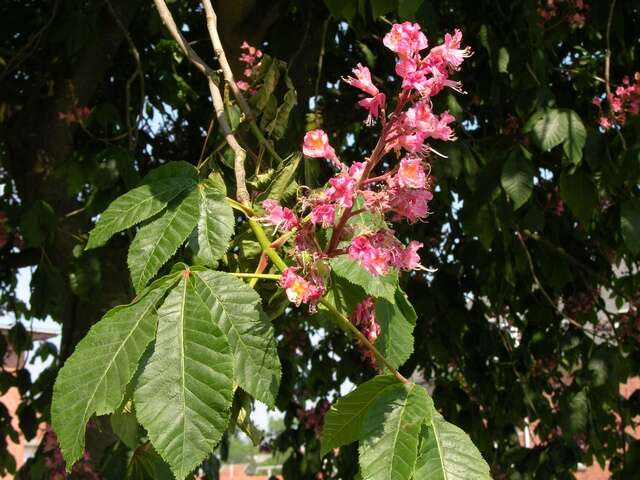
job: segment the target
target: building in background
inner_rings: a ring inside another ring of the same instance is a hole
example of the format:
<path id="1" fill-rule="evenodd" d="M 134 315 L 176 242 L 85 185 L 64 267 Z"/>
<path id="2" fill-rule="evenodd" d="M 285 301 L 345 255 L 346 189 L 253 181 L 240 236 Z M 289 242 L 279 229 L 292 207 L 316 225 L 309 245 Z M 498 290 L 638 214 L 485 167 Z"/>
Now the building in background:
<path id="1" fill-rule="evenodd" d="M 8 438 L 6 439 L 9 453 L 13 456 L 16 462 L 16 469 L 19 469 L 27 460 L 35 455 L 36 450 L 42 439 L 46 426 L 44 423 L 39 426 L 36 436 L 28 442 L 20 432 L 19 439 L 17 443 Z M 10 387 L 0 398 L 0 402 L 5 406 L 11 418 L 11 422 L 14 429 L 19 432 L 17 411 L 21 401 L 21 397 L 20 393 L 16 387 Z M 3 359 L 3 368 L 5 372 L 15 372 L 24 367 L 28 359 L 29 352 L 22 352 L 19 356 L 11 348 L 10 344 L 7 341 L 7 349 Z M 33 342 L 37 342 L 49 340 L 59 336 L 59 330 L 44 328 L 36 328 L 31 330 Z M 14 325 L 0 325 L 0 332 L 6 338 L 10 329 Z M 0 478 L 2 480 L 8 480 L 13 478 L 12 474 Z"/>

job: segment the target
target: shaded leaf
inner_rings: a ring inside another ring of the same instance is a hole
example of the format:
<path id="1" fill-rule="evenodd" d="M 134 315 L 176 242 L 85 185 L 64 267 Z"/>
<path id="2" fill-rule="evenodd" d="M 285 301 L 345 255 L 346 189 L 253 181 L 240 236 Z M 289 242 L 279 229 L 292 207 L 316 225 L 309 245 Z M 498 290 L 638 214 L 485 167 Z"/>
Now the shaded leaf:
<path id="1" fill-rule="evenodd" d="M 640 199 L 636 198 L 630 198 L 622 202 L 620 218 L 620 225 L 622 236 L 627 247 L 633 255 L 637 255 L 640 251 Z"/>
<path id="2" fill-rule="evenodd" d="M 509 155 L 503 167 L 501 178 L 501 184 L 507 194 L 513 201 L 514 210 L 518 209 L 525 204 L 530 197 L 533 189 L 533 179 L 535 171 L 530 159 L 526 157 L 521 149 L 516 148 Z"/>
<path id="3" fill-rule="evenodd" d="M 582 169 L 578 169 L 573 175 L 569 175 L 567 172 L 563 172 L 560 178 L 560 194 L 563 200 L 566 201 L 569 207 L 579 221 L 586 225 L 590 222 L 595 208 L 598 202 L 598 194 L 595 186 L 591 180 Z"/>

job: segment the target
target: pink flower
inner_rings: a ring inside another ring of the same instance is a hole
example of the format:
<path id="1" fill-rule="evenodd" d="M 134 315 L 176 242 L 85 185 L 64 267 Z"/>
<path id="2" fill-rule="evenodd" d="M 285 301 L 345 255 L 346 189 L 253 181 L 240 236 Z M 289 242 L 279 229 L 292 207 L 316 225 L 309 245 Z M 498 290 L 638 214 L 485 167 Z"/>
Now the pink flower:
<path id="1" fill-rule="evenodd" d="M 389 250 L 375 245 L 371 242 L 369 237 L 363 236 L 354 237 L 351 244 L 348 249 L 348 254 L 358 262 L 373 275 L 377 276 L 384 275 L 389 270 L 390 266 L 391 256 Z"/>
<path id="2" fill-rule="evenodd" d="M 279 285 L 284 289 L 288 299 L 298 307 L 302 303 L 316 303 L 322 296 L 324 292 L 324 287 L 310 282 L 296 273 L 298 269 L 297 267 L 288 267 L 283 272 L 279 281 Z"/>
<path id="3" fill-rule="evenodd" d="M 454 130 L 448 125 L 455 121 L 455 117 L 446 111 L 440 115 L 433 131 L 428 134 L 432 138 L 439 139 L 445 141 L 451 141 L 456 139 Z"/>
<path id="4" fill-rule="evenodd" d="M 367 297 L 357 305 L 351 317 L 351 321 L 364 335 L 371 343 L 375 343 L 376 340 L 381 332 L 380 325 L 377 323 L 375 313 L 375 304 L 372 297 Z"/>
<path id="5" fill-rule="evenodd" d="M 385 95 L 383 93 L 379 93 L 373 97 L 360 100 L 357 104 L 366 109 L 370 112 L 365 122 L 369 126 L 373 125 L 374 121 L 378 117 L 379 113 L 379 109 L 384 106 L 386 99 Z"/>
<path id="6" fill-rule="evenodd" d="M 390 195 L 391 207 L 395 213 L 394 220 L 405 218 L 410 221 L 415 221 L 426 217 L 428 213 L 428 202 L 432 200 L 433 196 L 431 192 L 425 189 L 415 189 L 411 190 L 398 190 L 395 195 Z"/>
<path id="7" fill-rule="evenodd" d="M 311 212 L 311 222 L 315 224 L 322 224 L 323 227 L 328 227 L 334 225 L 335 211 L 335 205 L 323 203 L 320 203 L 313 208 Z"/>
<path id="8" fill-rule="evenodd" d="M 399 259 L 398 268 L 407 271 L 413 270 L 420 265 L 420 257 L 417 251 L 424 246 L 421 242 L 411 241 L 409 244 L 402 252 Z"/>
<path id="9" fill-rule="evenodd" d="M 368 68 L 358 63 L 356 68 L 352 70 L 356 77 L 357 78 L 349 77 L 343 77 L 343 80 L 350 85 L 354 87 L 358 88 L 372 96 L 375 97 L 379 92 L 378 88 L 372 83 L 370 72 Z"/>
<path id="10" fill-rule="evenodd" d="M 361 178 L 367 165 L 363 162 L 354 162 L 349 168 L 348 172 L 349 176 L 353 178 L 354 180 L 359 181 Z"/>
<path id="11" fill-rule="evenodd" d="M 445 36 L 444 43 L 431 49 L 428 56 L 427 60 L 429 64 L 436 65 L 440 63 L 444 63 L 450 68 L 455 70 L 458 69 L 464 60 L 472 55 L 471 49 L 467 47 L 463 49 L 460 48 L 462 37 L 461 30 L 455 29 L 453 36 L 448 33 Z"/>
<path id="12" fill-rule="evenodd" d="M 236 81 L 236 84 L 238 88 L 242 91 L 244 91 L 248 90 L 250 86 L 248 82 L 241 80 L 240 81 Z"/>
<path id="13" fill-rule="evenodd" d="M 286 230 L 290 230 L 299 226 L 299 220 L 293 211 L 288 208 L 281 206 L 278 201 L 269 199 L 262 202 L 262 205 L 266 215 L 262 220 L 267 223 L 278 227 L 282 226 Z"/>
<path id="14" fill-rule="evenodd" d="M 401 24 L 394 24 L 390 32 L 386 34 L 383 40 L 383 44 L 401 57 L 410 57 L 428 47 L 428 41 L 426 37 L 422 32 L 419 25 L 409 22 L 405 22 Z"/>
<path id="15" fill-rule="evenodd" d="M 329 180 L 331 187 L 326 190 L 326 194 L 330 201 L 337 203 L 344 208 L 350 208 L 353 204 L 353 198 L 355 194 L 355 190 L 356 182 L 351 176 L 342 174 L 338 176 L 334 177 Z"/>
<path id="16" fill-rule="evenodd" d="M 327 134 L 322 129 L 317 129 L 306 132 L 303 143 L 303 152 L 305 156 L 313 158 L 324 158 L 333 163 L 338 162 L 334 149 L 330 146 Z"/>
<path id="17" fill-rule="evenodd" d="M 417 189 L 425 187 L 426 179 L 426 174 L 424 170 L 422 162 L 419 158 L 411 157 L 401 159 L 398 171 L 395 179 L 397 183 L 400 187 L 412 188 Z"/>

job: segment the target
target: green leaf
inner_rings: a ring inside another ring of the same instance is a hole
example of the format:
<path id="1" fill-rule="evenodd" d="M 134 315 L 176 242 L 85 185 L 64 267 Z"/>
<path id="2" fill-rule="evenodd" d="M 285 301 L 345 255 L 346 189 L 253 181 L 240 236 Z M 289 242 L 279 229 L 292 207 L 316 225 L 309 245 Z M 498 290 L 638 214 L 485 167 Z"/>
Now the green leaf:
<path id="1" fill-rule="evenodd" d="M 171 203 L 163 214 L 139 230 L 130 246 L 128 257 L 128 264 L 135 290 L 138 291 L 146 285 L 156 274 L 163 264 L 169 260 L 192 231 L 198 220 L 200 212 L 199 210 L 200 194 L 198 187 Z"/>
<path id="2" fill-rule="evenodd" d="M 363 480 L 408 480 L 412 478 L 417 457 L 419 436 L 422 424 L 430 421 L 433 404 L 425 389 L 415 384 L 398 384 L 386 389 L 371 405 L 364 420 L 359 451 L 360 455 L 359 462 Z"/>
<path id="3" fill-rule="evenodd" d="M 96 248 L 105 244 L 114 234 L 143 221 L 151 217 L 165 208 L 168 202 L 185 191 L 194 187 L 196 183 L 193 179 L 181 177 L 175 177 L 148 184 L 144 184 L 115 199 L 103 213 L 90 234 L 86 249 Z"/>
<path id="4" fill-rule="evenodd" d="M 520 149 L 516 147 L 509 155 L 503 167 L 501 178 L 501 183 L 503 188 L 507 194 L 513 201 L 514 210 L 518 209 L 525 204 L 530 197 L 533 189 L 533 179 L 535 171 L 530 159 L 526 157 Z"/>
<path id="5" fill-rule="evenodd" d="M 347 255 L 341 255 L 331 259 L 330 263 L 334 273 L 354 284 L 362 287 L 366 293 L 372 296 L 387 299 L 390 303 L 395 303 L 395 293 L 397 286 L 397 272 L 391 271 L 382 276 L 375 276 L 361 266 L 358 262 Z"/>
<path id="6" fill-rule="evenodd" d="M 587 136 L 586 130 L 579 116 L 575 111 L 568 109 L 551 109 L 543 112 L 536 112 L 532 117 L 528 123 L 531 127 L 532 138 L 541 150 L 547 151 L 564 142 L 563 148 L 565 153 L 571 164 L 578 166 L 582 159 L 583 151 Z"/>
<path id="7" fill-rule="evenodd" d="M 589 419 L 589 402 L 586 390 L 583 389 L 575 393 L 570 393 L 567 397 L 563 397 L 561 404 L 561 408 L 563 415 L 561 421 L 564 433 L 569 437 L 585 431 L 587 427 Z"/>
<path id="8" fill-rule="evenodd" d="M 566 140 L 568 133 L 568 124 L 567 117 L 561 110 L 555 109 L 551 109 L 537 115 L 537 121 L 533 124 L 532 133 L 532 138 L 539 148 L 545 151 L 550 150 Z"/>
<path id="9" fill-rule="evenodd" d="M 567 172 L 563 172 L 560 178 L 560 194 L 562 198 L 567 204 L 578 220 L 583 224 L 588 225 L 592 217 L 595 208 L 598 202 L 598 194 L 595 186 L 591 180 L 582 169 L 578 169 L 573 175 L 569 175 Z"/>
<path id="10" fill-rule="evenodd" d="M 185 272 L 181 281 L 169 294 L 164 303 L 158 310 L 158 331 L 153 351 L 138 380 L 134 396 L 138 419 L 145 428 L 154 447 L 171 468 L 177 479 L 183 479 L 204 459 L 212 452 L 226 428 L 229 411 L 233 396 L 233 361 L 231 351 L 225 336 L 212 321 L 209 309 L 201 300 L 194 287 L 193 275 Z"/>
<path id="11" fill-rule="evenodd" d="M 197 229 L 197 235 L 192 236 L 193 240 L 191 244 L 197 259 L 208 265 L 214 265 L 217 260 L 222 257 L 227 250 L 230 240 L 233 235 L 235 226 L 235 219 L 233 211 L 225 199 L 225 195 L 210 181 L 206 181 L 198 187 L 200 198 L 200 211 Z"/>
<path id="12" fill-rule="evenodd" d="M 57 434 L 66 463 L 69 469 L 82 454 L 84 447 L 84 436 L 86 424 L 93 414 L 102 415 L 114 412 L 122 402 L 127 385 L 136 371 L 140 357 L 153 338 L 156 327 L 155 305 L 173 283 L 168 280 L 155 289 L 148 291 L 136 303 L 111 309 L 89 332 L 80 342 L 61 370 L 55 383 L 51 410 L 53 427 Z"/>
<path id="13" fill-rule="evenodd" d="M 423 425 L 421 435 L 421 444 L 414 475 L 414 479 L 453 480 L 491 480 L 489 467 L 478 450 L 465 432 L 453 424 L 446 422 L 438 412 L 434 411 L 431 425 Z"/>
<path id="14" fill-rule="evenodd" d="M 133 449 L 137 447 L 141 431 L 141 429 L 134 413 L 125 411 L 117 411 L 110 415 L 110 422 L 111 428 L 116 435 L 128 448 Z"/>
<path id="15" fill-rule="evenodd" d="M 396 303 L 402 312 L 405 318 L 413 325 L 415 325 L 417 320 L 417 314 L 414 308 L 411 303 L 410 303 L 406 293 L 400 288 L 398 288 L 395 295 Z"/>
<path id="16" fill-rule="evenodd" d="M 401 20 L 414 20 L 417 12 L 424 2 L 424 0 L 399 0 L 398 5 L 398 15 Z"/>
<path id="17" fill-rule="evenodd" d="M 176 480 L 168 466 L 153 448 L 151 444 L 147 443 L 134 451 L 127 469 L 126 480 Z"/>
<path id="18" fill-rule="evenodd" d="M 374 20 L 383 15 L 385 15 L 395 10 L 398 4 L 398 0 L 370 0 L 372 16 Z"/>
<path id="19" fill-rule="evenodd" d="M 152 170 L 143 178 L 142 183 L 147 184 L 153 183 L 162 180 L 179 177 L 189 178 L 197 182 L 198 178 L 198 171 L 194 165 L 184 161 L 171 161 Z"/>
<path id="20" fill-rule="evenodd" d="M 587 132 L 585 127 L 581 120 L 580 116 L 573 110 L 564 110 L 562 111 L 566 118 L 567 128 L 567 136 L 562 147 L 571 164 L 576 166 L 580 164 L 583 156 L 583 151 L 587 137 Z"/>
<path id="21" fill-rule="evenodd" d="M 331 450 L 359 440 L 365 416 L 369 407 L 387 388 L 396 386 L 398 382 L 393 375 L 379 375 L 368 381 L 361 384 L 353 391 L 337 400 L 332 406 L 325 417 L 321 445 L 321 457 Z"/>
<path id="22" fill-rule="evenodd" d="M 291 185 L 295 183 L 295 176 L 302 157 L 300 154 L 295 154 L 292 158 L 283 160 L 278 169 L 275 173 L 273 179 L 265 191 L 258 196 L 257 200 L 271 199 L 280 200 L 286 197 L 290 190 Z"/>
<path id="23" fill-rule="evenodd" d="M 283 103 L 278 108 L 275 114 L 275 118 L 270 122 L 266 129 L 270 134 L 270 136 L 276 139 L 280 139 L 284 136 L 289 120 L 290 113 L 297 103 L 297 95 L 295 89 L 288 89 L 284 96 Z"/>
<path id="24" fill-rule="evenodd" d="M 620 218 L 620 226 L 622 236 L 627 247 L 633 255 L 637 255 L 640 251 L 640 199 L 636 198 L 630 198 L 622 202 Z"/>
<path id="25" fill-rule="evenodd" d="M 227 273 L 208 270 L 194 273 L 193 280 L 196 292 L 211 312 L 213 321 L 227 337 L 233 353 L 235 379 L 243 389 L 270 407 L 274 405 L 279 387 L 281 373 L 273 329 L 269 319 L 262 310 L 258 294 L 243 281 Z"/>
<path id="26" fill-rule="evenodd" d="M 381 328 L 381 332 L 376 341 L 375 346 L 390 363 L 396 368 L 404 364 L 413 352 L 414 344 L 413 332 L 414 326 L 405 316 L 397 303 L 393 304 L 381 298 L 376 300 L 375 305 L 376 319 Z"/>

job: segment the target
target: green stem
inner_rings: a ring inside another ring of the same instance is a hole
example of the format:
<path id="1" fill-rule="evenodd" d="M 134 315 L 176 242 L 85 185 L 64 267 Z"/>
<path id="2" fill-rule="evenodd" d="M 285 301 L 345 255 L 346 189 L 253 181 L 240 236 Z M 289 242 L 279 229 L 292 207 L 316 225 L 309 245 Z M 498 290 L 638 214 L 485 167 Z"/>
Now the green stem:
<path id="1" fill-rule="evenodd" d="M 249 123 L 251 132 L 256 138 L 260 144 L 264 146 L 271 156 L 273 158 L 279 163 L 282 163 L 283 160 L 275 150 L 272 145 L 264 136 L 256 124 L 255 120 L 251 120 Z"/>
<path id="2" fill-rule="evenodd" d="M 270 280 L 279 280 L 282 275 L 276 274 L 265 274 L 253 273 L 233 272 L 228 272 L 232 275 L 241 278 L 250 278 Z"/>
<path id="3" fill-rule="evenodd" d="M 248 221 L 249 225 L 257 239 L 262 249 L 280 271 L 282 271 L 287 268 L 287 264 L 284 261 L 271 246 L 271 242 L 268 238 L 262 226 L 253 218 L 249 218 Z"/>
<path id="4" fill-rule="evenodd" d="M 349 331 L 369 350 L 373 353 L 379 362 L 386 366 L 393 375 L 401 382 L 407 384 L 412 383 L 396 369 L 389 362 L 377 349 L 351 322 L 348 318 L 339 311 L 337 309 L 334 305 L 322 298 L 319 302 L 328 309 L 338 320 L 341 327 L 345 330 Z"/>
<path id="5" fill-rule="evenodd" d="M 378 361 L 382 364 L 401 382 L 405 384 L 411 383 L 408 379 L 398 372 L 370 341 L 350 322 L 348 318 L 344 315 L 332 304 L 325 299 L 321 299 L 320 303 L 326 307 L 338 320 L 339 325 L 345 330 L 351 332 L 366 348 L 372 352 Z M 271 246 L 271 243 L 261 225 L 253 219 L 249 218 L 248 222 L 257 239 L 263 250 L 280 271 L 284 270 L 287 266 L 285 262 Z M 250 276 L 256 274 L 246 274 Z"/>
<path id="6" fill-rule="evenodd" d="M 227 197 L 225 197 L 226 200 L 229 205 L 233 208 L 238 210 L 242 212 L 249 217 L 253 216 L 253 212 L 251 208 L 250 207 L 239 202 L 231 198 Z"/>

